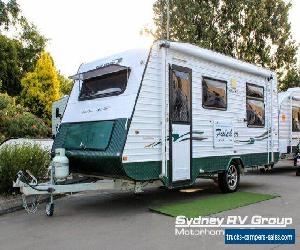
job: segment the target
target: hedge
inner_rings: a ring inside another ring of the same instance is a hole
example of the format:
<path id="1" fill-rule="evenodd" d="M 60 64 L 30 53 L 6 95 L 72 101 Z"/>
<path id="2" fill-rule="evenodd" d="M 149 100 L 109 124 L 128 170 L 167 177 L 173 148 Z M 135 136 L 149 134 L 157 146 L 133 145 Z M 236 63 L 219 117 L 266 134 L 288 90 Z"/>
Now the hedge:
<path id="1" fill-rule="evenodd" d="M 34 176 L 38 178 L 42 178 L 46 175 L 48 167 L 50 163 L 50 153 L 46 150 L 35 144 L 23 144 L 21 145 L 7 145 L 0 148 L 0 193 L 5 194 L 9 194 L 15 191 L 12 186 L 13 181 L 16 179 L 17 172 L 20 170 L 24 171 L 29 170 Z"/>

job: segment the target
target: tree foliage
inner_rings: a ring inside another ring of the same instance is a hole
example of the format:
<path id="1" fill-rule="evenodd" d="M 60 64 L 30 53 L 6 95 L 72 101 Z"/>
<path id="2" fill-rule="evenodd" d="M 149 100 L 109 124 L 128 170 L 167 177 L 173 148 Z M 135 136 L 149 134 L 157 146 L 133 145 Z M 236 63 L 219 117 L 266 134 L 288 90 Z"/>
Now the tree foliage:
<path id="1" fill-rule="evenodd" d="M 62 95 L 70 95 L 71 91 L 73 87 L 73 81 L 67 78 L 63 75 L 60 73 L 58 73 L 58 76 L 60 84 L 60 91 Z"/>
<path id="2" fill-rule="evenodd" d="M 2 85 L 1 92 L 6 92 L 14 97 L 19 94 L 21 90 L 21 85 L 20 80 L 25 73 L 33 70 L 39 56 L 46 46 L 47 40 L 44 36 L 40 34 L 35 25 L 28 22 L 24 16 L 22 16 L 19 6 L 15 0 L 11 0 L 6 3 L 4 1 L 0 0 L 0 73 L 0 78 Z M 7 34 L 11 34 L 12 32 L 16 38 L 10 38 Z M 2 31 L 6 31 L 6 35 Z"/>
<path id="3" fill-rule="evenodd" d="M 34 24 L 30 23 L 23 16 L 20 20 L 20 24 L 22 28 L 19 38 L 21 43 L 22 43 L 22 48 L 20 51 L 20 58 L 22 62 L 22 66 L 23 72 L 28 72 L 33 70 L 37 61 L 38 60 L 41 53 L 45 48 L 48 40 L 44 36 L 40 34 L 37 28 Z"/>
<path id="4" fill-rule="evenodd" d="M 296 58 L 297 46 L 291 35 L 291 27 L 288 19 L 288 15 L 291 5 L 283 0 L 218 0 L 208 0 L 204 1 L 194 0 L 170 0 L 170 39 L 191 43 L 229 55 L 276 71 L 280 77 L 289 70 L 293 68 L 296 62 Z M 166 7 L 165 0 L 157 0 L 154 4 L 154 21 L 157 29 L 155 33 L 156 38 L 166 38 Z"/>
<path id="5" fill-rule="evenodd" d="M 11 0 L 5 3 L 4 1 L 0 0 L 0 27 L 2 26 L 3 28 L 7 30 L 11 24 L 15 24 L 16 20 L 17 19 L 20 12 L 20 10 L 19 6 L 16 1 L 17 0 Z"/>
<path id="6" fill-rule="evenodd" d="M 31 112 L 36 115 L 46 120 L 49 125 L 50 123 L 52 104 L 52 102 L 58 100 L 60 97 L 60 84 L 57 72 L 52 58 L 49 53 L 43 52 L 38 60 L 34 69 L 32 72 L 27 73 L 21 81 L 22 87 L 22 91 L 20 96 L 20 100 L 26 107 L 30 108 Z"/>
<path id="7" fill-rule="evenodd" d="M 22 73 L 22 64 L 20 61 L 20 57 L 19 53 L 22 45 L 19 41 L 14 39 L 10 39 L 3 35 L 0 35 L 0 75 L 1 85 L 0 92 L 6 92 L 12 95 L 15 95 L 21 91 L 20 80 Z"/>
<path id="8" fill-rule="evenodd" d="M 0 93 L 6 93 L 12 96 L 20 96 L 16 99 L 29 108 L 32 112 L 46 121 L 49 126 L 50 122 L 51 105 L 53 100 L 57 100 L 62 94 L 69 94 L 72 88 L 73 84 L 70 80 L 66 79 L 62 74 L 57 73 L 51 56 L 47 53 L 42 53 L 47 45 L 47 40 L 44 36 L 40 34 L 36 26 L 28 21 L 23 15 L 16 0 L 0 0 Z M 21 125 L 33 120 L 28 113 L 21 117 L 15 124 Z M 23 135 L 31 131 L 24 132 Z"/>
<path id="9" fill-rule="evenodd" d="M 280 82 L 279 89 L 281 91 L 285 91 L 289 88 L 296 87 L 300 87 L 300 69 L 294 68 L 288 71 L 284 79 Z"/>

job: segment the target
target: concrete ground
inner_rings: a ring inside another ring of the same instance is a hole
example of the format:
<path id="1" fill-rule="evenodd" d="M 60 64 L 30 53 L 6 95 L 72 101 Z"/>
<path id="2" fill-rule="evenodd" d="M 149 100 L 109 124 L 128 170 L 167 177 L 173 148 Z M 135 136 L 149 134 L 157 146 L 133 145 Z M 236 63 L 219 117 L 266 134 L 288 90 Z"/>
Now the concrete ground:
<path id="1" fill-rule="evenodd" d="M 262 174 L 258 171 L 248 171 L 241 179 L 241 190 L 245 191 L 267 193 L 271 194 L 275 193 L 281 196 L 278 198 L 225 212 L 216 215 L 220 217 L 230 215 L 250 216 L 257 215 L 272 217 L 293 217 L 293 223 L 292 228 L 296 228 L 296 245 L 291 246 L 287 245 L 224 245 L 224 236 L 174 236 L 174 218 L 151 212 L 149 209 L 149 205 L 207 197 L 220 192 L 214 183 L 208 180 L 203 180 L 196 186 L 202 190 L 192 193 L 156 189 L 146 190 L 143 194 L 137 195 L 126 192 L 107 192 L 80 194 L 66 197 L 56 201 L 55 214 L 52 218 L 44 216 L 44 203 L 36 214 L 27 214 L 24 210 L 0 216 L 0 249 L 127 249 L 239 249 L 300 249 L 300 204 L 299 197 L 300 177 L 295 177 L 295 168 L 291 167 L 292 161 L 281 162 L 271 173 Z"/>

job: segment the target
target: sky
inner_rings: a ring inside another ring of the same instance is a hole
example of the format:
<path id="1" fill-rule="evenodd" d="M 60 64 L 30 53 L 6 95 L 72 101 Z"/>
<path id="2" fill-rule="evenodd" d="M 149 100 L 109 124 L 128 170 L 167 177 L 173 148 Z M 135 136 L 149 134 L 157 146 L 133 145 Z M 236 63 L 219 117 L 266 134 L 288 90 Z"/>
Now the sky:
<path id="1" fill-rule="evenodd" d="M 155 0 L 72 0 L 18 0 L 23 12 L 27 19 L 35 24 L 43 35 L 50 39 L 47 49 L 53 57 L 57 67 L 61 72 L 67 76 L 75 74 L 80 64 L 94 60 L 105 56 L 132 48 L 147 46 L 151 44 L 151 38 L 140 34 L 141 29 L 146 25 L 153 25 L 152 18 L 153 15 L 152 6 Z M 290 19 L 292 26 L 292 33 L 295 40 L 300 44 L 300 0 L 292 0 L 293 6 L 290 13 Z"/>
<path id="2" fill-rule="evenodd" d="M 297 41 L 298 45 L 300 42 L 300 0 L 292 0 L 291 3 L 292 3 L 292 7 L 289 14 L 289 17 L 291 24 L 293 38 Z M 300 61 L 300 52 L 298 56 L 298 57 Z"/>

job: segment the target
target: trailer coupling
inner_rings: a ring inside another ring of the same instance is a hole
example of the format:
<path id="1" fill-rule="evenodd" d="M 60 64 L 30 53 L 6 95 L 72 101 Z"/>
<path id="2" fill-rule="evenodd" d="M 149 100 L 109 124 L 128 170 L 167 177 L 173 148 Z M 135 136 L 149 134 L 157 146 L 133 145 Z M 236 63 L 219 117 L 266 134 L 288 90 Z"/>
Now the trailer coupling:
<path id="1" fill-rule="evenodd" d="M 38 183 L 37 179 L 30 173 L 26 171 L 26 174 L 20 170 L 17 175 L 17 180 L 13 183 L 13 187 L 20 188 L 23 198 L 23 206 L 28 213 L 34 213 L 37 211 L 38 201 L 38 197 L 41 195 L 49 195 L 49 200 L 46 206 L 46 216 L 52 216 L 54 211 L 54 195 L 69 194 L 86 191 L 116 190 L 121 191 L 132 191 L 135 193 L 139 193 L 143 192 L 143 187 L 157 187 L 162 185 L 161 181 L 145 182 L 137 182 L 129 180 L 119 179 L 102 179 L 88 178 L 83 176 L 79 177 L 71 177 L 67 180 L 58 182 L 54 179 L 50 177 L 50 181 L 42 183 Z M 25 199 L 30 196 L 35 198 L 29 207 L 27 200 Z"/>

